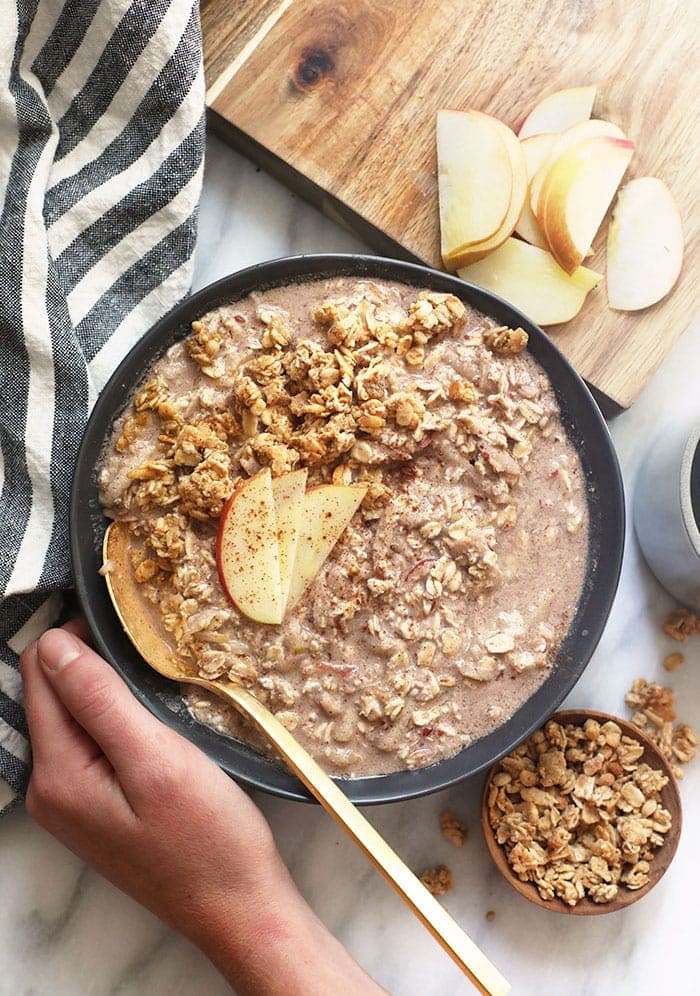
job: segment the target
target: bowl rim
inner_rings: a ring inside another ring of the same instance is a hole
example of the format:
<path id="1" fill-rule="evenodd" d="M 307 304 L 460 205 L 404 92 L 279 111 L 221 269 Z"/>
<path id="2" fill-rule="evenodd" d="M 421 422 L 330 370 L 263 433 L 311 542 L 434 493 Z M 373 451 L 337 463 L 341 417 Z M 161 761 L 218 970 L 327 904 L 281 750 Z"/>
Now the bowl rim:
<path id="1" fill-rule="evenodd" d="M 663 853 L 666 860 L 657 876 L 638 890 L 629 890 L 623 883 L 624 893 L 628 898 L 623 902 L 596 904 L 590 901 L 582 902 L 570 907 L 557 897 L 552 900 L 544 900 L 539 894 L 534 883 L 520 881 L 507 863 L 504 850 L 497 842 L 488 819 L 488 793 L 493 777 L 497 774 L 501 758 L 495 761 L 487 773 L 481 794 L 480 821 L 485 844 L 491 860 L 508 884 L 523 898 L 547 911 L 565 915 L 589 916 L 617 912 L 630 906 L 647 895 L 658 883 L 671 865 L 679 844 L 683 824 L 682 805 L 679 786 L 668 761 L 649 737 L 629 720 L 599 710 L 570 708 L 555 713 L 546 720 L 561 723 L 580 723 L 589 717 L 602 723 L 611 721 L 620 726 L 624 734 L 634 737 L 644 746 L 646 756 L 653 758 L 653 763 L 647 759 L 645 763 L 657 766 L 668 775 L 669 781 L 660 794 L 672 797 L 676 815 L 673 827 L 673 835 L 655 853 L 652 862 Z"/>
<path id="2" fill-rule="evenodd" d="M 453 293 L 484 314 L 506 325 L 525 328 L 529 336 L 528 350 L 543 367 L 557 396 L 567 434 L 580 455 L 599 473 L 587 490 L 588 508 L 600 518 L 601 538 L 594 554 L 590 532 L 587 578 L 554 668 L 539 688 L 505 723 L 448 758 L 424 768 L 365 777 L 336 779 L 355 804 L 379 804 L 418 797 L 449 787 L 484 770 L 526 738 L 554 712 L 582 674 L 599 642 L 612 605 L 620 577 L 625 534 L 625 503 L 620 468 L 607 426 L 588 388 L 552 340 L 524 314 L 499 297 L 449 274 L 417 264 L 368 254 L 313 253 L 282 257 L 248 266 L 201 288 L 162 317 L 130 348 L 101 391 L 86 426 L 75 463 L 70 509 L 70 544 L 77 597 L 97 647 L 148 710 L 199 746 L 227 773 L 246 786 L 296 801 L 314 801 L 297 778 L 242 744 L 192 720 L 179 695 L 144 664 L 123 633 L 103 587 L 95 584 L 106 519 L 97 498 L 96 469 L 113 424 L 147 371 L 172 343 L 186 335 L 191 321 L 218 306 L 241 299 L 252 291 L 280 287 L 294 282 L 349 277 L 403 282 L 414 287 Z"/>
<path id="3" fill-rule="evenodd" d="M 681 511 L 681 516 L 688 540 L 696 556 L 700 559 L 700 528 L 696 519 L 692 501 L 692 471 L 700 457 L 700 424 L 690 432 L 682 453 L 679 486 L 679 500 Z"/>

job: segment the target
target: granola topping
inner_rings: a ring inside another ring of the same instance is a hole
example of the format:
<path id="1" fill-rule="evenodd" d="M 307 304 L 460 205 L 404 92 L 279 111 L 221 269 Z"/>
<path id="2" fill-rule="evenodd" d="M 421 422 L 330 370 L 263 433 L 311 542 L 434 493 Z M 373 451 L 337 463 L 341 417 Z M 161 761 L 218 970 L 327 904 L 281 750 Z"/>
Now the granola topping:
<path id="1" fill-rule="evenodd" d="M 582 469 L 559 421 L 556 400 L 545 375 L 527 351 L 527 333 L 497 326 L 452 295 L 367 280 L 339 279 L 270 290 L 206 314 L 192 325 L 192 334 L 160 358 L 114 428 L 113 445 L 100 474 L 102 501 L 109 514 L 131 524 L 133 569 L 147 605 L 181 657 L 196 662 L 202 675 L 243 681 L 332 773 L 350 775 L 417 768 L 447 757 L 504 722 L 547 678 L 582 587 L 587 551 L 587 514 Z M 308 467 L 309 485 L 362 483 L 368 488 L 363 504 L 313 584 L 279 627 L 262 626 L 243 617 L 227 599 L 218 580 L 215 549 L 218 521 L 238 482 L 268 466 L 274 476 Z M 189 689 L 186 698 L 197 717 L 264 750 L 263 742 L 225 703 Z"/>

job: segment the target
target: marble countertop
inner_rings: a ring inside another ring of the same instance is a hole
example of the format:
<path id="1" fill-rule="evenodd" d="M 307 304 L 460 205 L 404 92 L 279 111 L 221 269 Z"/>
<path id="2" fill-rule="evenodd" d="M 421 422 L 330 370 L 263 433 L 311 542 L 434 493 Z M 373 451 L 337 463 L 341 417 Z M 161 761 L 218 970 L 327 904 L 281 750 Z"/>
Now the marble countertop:
<path id="1" fill-rule="evenodd" d="M 669 992 L 682 996 L 696 992 L 696 893 L 700 880 L 694 848 L 700 825 L 700 762 L 695 762 L 681 784 L 685 826 L 677 856 L 663 880 L 648 896 L 626 911 L 592 918 L 562 917 L 536 908 L 516 894 L 501 878 L 488 857 L 479 828 L 480 777 L 428 798 L 368 810 L 370 819 L 415 870 L 444 861 L 453 870 L 455 889 L 444 897 L 444 904 L 511 982 L 517 996 L 557 993 L 625 996 Z M 29 820 L 24 811 L 16 811 L 0 824 L 0 996 L 127 996 L 206 993 L 215 996 L 231 991 L 199 952 L 88 868 Z M 300 889 L 320 917 L 371 974 L 392 993 L 413 996 L 474 991 L 359 852 L 321 810 L 260 795 L 255 798 L 270 821 L 281 850 Z M 359 242 L 216 140 L 210 137 L 195 273 L 195 288 L 256 261 L 304 251 L 351 251 L 364 248 Z M 619 592 L 602 640 L 586 672 L 565 703 L 626 715 L 623 696 L 633 679 L 642 675 L 674 687 L 680 718 L 700 729 L 700 638 L 682 647 L 688 663 L 670 676 L 661 668 L 663 656 L 680 648 L 661 633 L 661 622 L 673 603 L 648 572 L 628 522 L 627 546 Z M 692 405 L 700 418 L 697 372 L 700 368 L 700 327 L 697 323 L 685 335 L 634 406 L 610 424 L 626 484 L 628 506 L 634 494 L 636 472 L 652 435 Z M 445 807 L 462 817 L 470 830 L 465 848 L 456 851 L 439 833 L 438 816 Z"/>

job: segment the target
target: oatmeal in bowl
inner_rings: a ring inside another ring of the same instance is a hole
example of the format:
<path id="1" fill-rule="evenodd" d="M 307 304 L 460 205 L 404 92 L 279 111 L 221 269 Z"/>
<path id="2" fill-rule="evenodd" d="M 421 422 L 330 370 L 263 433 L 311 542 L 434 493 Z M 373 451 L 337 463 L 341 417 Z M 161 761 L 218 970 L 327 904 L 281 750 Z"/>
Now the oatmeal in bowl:
<path id="1" fill-rule="evenodd" d="M 205 677 L 230 677 L 251 689 L 330 773 L 367 785 L 376 775 L 402 780 L 454 765 L 513 730 L 552 683 L 562 696 L 584 666 L 571 655 L 571 637 L 582 611 L 596 601 L 601 513 L 590 471 L 551 378 L 532 350 L 533 329 L 525 319 L 504 321 L 462 282 L 418 268 L 378 260 L 338 273 L 297 273 L 195 311 L 191 326 L 141 369 L 127 404 L 106 437 L 98 474 L 99 498 L 107 516 L 129 523 L 132 567 L 147 609 L 178 654 Z M 260 622 L 231 598 L 217 565 L 217 536 L 241 486 L 264 472 L 277 483 L 303 470 L 308 495 L 320 488 L 360 490 L 359 506 L 324 561 L 275 623 Z M 184 690 L 190 727 L 220 741 L 249 744 L 263 759 L 269 749 L 243 719 L 222 701 L 192 688 Z"/>

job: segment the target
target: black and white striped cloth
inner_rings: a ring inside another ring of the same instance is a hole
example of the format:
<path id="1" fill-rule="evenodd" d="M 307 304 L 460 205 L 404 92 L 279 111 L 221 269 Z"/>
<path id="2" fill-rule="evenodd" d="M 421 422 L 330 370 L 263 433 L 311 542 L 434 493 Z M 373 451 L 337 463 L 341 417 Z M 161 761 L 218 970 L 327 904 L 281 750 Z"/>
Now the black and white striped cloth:
<path id="1" fill-rule="evenodd" d="M 94 397 L 129 346 L 189 291 L 204 148 L 203 118 L 204 88 L 197 0 L 0 0 L 0 812 L 23 794 L 29 777 L 30 751 L 16 654 L 61 614 L 61 591 L 71 584 L 66 510 L 75 455 Z"/>

